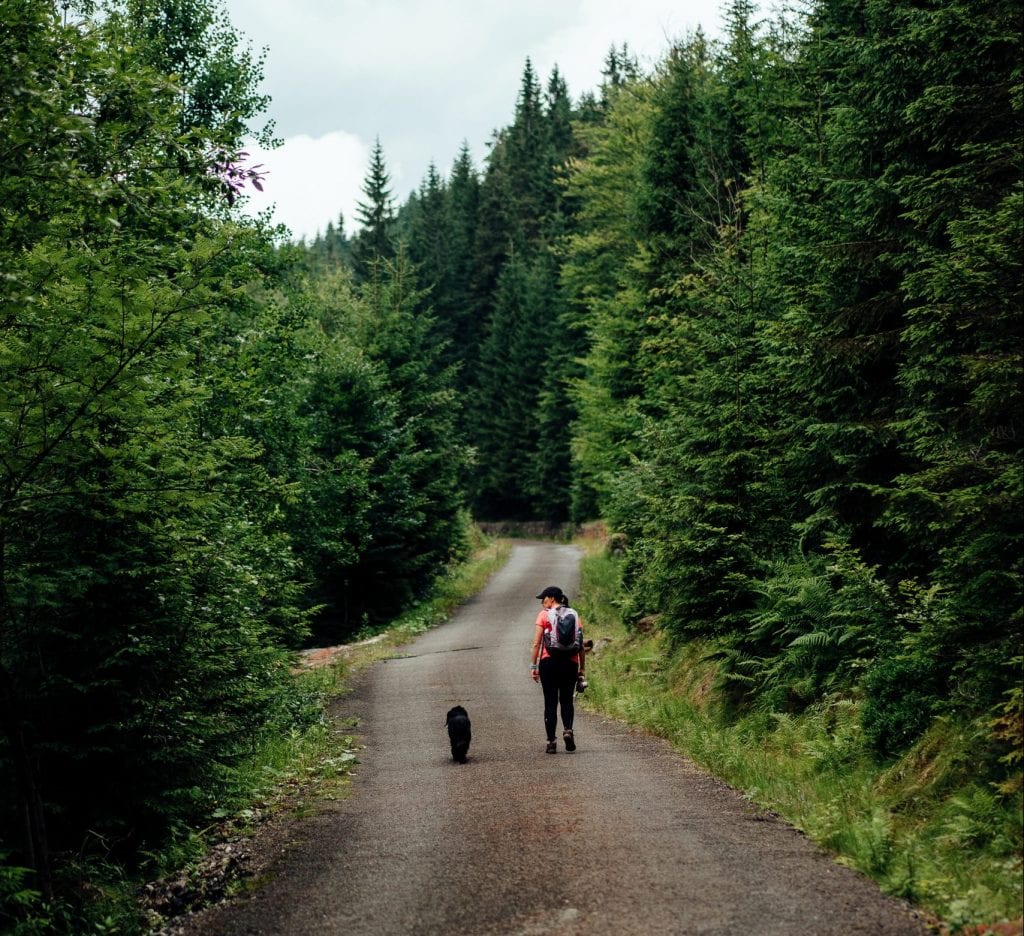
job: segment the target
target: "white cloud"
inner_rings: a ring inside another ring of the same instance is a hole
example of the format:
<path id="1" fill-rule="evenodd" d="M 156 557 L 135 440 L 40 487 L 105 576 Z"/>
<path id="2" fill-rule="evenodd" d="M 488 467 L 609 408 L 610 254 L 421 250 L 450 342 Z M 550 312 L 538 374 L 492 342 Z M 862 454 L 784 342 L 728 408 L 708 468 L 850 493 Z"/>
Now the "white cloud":
<path id="1" fill-rule="evenodd" d="M 720 19 L 718 0 L 693 0 L 685 5 L 667 3 L 663 0 L 632 0 L 628 4 L 617 0 L 581 0 L 577 17 L 562 28 L 549 34 L 537 48 L 534 61 L 541 75 L 546 75 L 556 63 L 574 95 L 599 86 L 605 56 L 612 45 L 627 44 L 643 68 L 649 69 L 663 56 L 673 42 L 702 25 L 707 34 L 717 34 Z"/>
<path id="2" fill-rule="evenodd" d="M 277 79 L 301 83 L 314 74 L 390 76 L 396 73 L 408 76 L 440 69 L 449 70 L 453 83 L 470 83 L 480 76 L 458 70 L 493 58 L 495 48 L 516 49 L 573 20 L 575 2 L 552 3 L 548 0 L 518 0 L 517 5 L 471 0 L 342 0 L 291 0 L 285 10 L 278 0 L 228 0 L 235 24 L 259 44 L 265 43 L 270 47 L 269 68 L 277 71 Z"/>
<path id="3" fill-rule="evenodd" d="M 287 226 L 295 239 L 304 238 L 311 240 L 331 222 L 337 223 L 339 212 L 344 216 L 346 230 L 351 234 L 355 227 L 353 220 L 357 202 L 363 197 L 361 187 L 369 160 L 370 147 L 356 135 L 337 130 L 316 138 L 306 135 L 298 135 L 286 139 L 281 147 L 268 152 L 253 144 L 248 147 L 248 165 L 261 164 L 265 174 L 262 193 L 249 188 L 244 210 L 252 216 L 272 207 L 274 220 Z"/>

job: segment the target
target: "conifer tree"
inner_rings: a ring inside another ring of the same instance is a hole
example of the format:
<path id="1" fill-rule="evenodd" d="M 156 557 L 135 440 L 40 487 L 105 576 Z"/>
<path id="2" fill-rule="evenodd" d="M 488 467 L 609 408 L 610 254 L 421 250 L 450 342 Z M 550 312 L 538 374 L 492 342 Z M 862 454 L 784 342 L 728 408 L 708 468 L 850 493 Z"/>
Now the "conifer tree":
<path id="1" fill-rule="evenodd" d="M 514 119 L 508 130 L 507 144 L 504 151 L 512 201 L 512 234 L 515 250 L 530 250 L 543 229 L 543 222 L 550 210 L 551 176 L 547 130 L 542 92 L 531 63 L 528 58 L 524 67 Z"/>
<path id="2" fill-rule="evenodd" d="M 1022 355 L 1022 171 L 1019 46 L 1009 38 L 1019 26 L 1019 6 L 1011 3 L 973 4 L 935 11 L 903 2 L 888 10 L 868 3 L 864 19 L 864 57 L 847 65 L 849 98 L 866 98 L 867 88 L 886 87 L 843 126 L 854 144 L 879 155 L 875 162 L 858 166 L 860 176 L 871 180 L 893 202 L 863 225 L 884 247 L 901 314 L 896 358 L 896 398 L 889 426 L 901 457 L 870 493 L 883 504 L 879 527 L 888 540 L 900 544 L 903 553 L 892 571 L 946 588 L 948 607 L 941 625 L 909 641 L 902 655 L 911 665 L 927 659 L 940 685 L 971 699 L 975 710 L 993 707 L 1012 684 L 1011 668 L 984 660 L 1010 659 L 1019 633 L 1022 590 L 1018 562 L 1014 577 L 1005 557 L 1021 554 L 1024 522 L 1008 505 L 1020 502 L 1022 491 L 1019 431 L 1024 419 L 1021 373 Z M 879 689 L 901 679 L 895 669 L 876 681 Z M 950 54 L 956 45 L 974 50 L 971 55 Z"/>
<path id="3" fill-rule="evenodd" d="M 448 330 L 452 337 L 450 359 L 460 364 L 460 382 L 472 386 L 472 376 L 479 354 L 483 332 L 483 316 L 480 297 L 475 293 L 473 261 L 476 249 L 477 229 L 479 222 L 480 181 L 469 151 L 468 144 L 464 142 L 454 163 L 449 177 L 445 224 L 448 238 L 450 265 L 449 293 L 446 311 L 449 318 Z"/>
<path id="4" fill-rule="evenodd" d="M 507 128 L 493 134 L 478 194 L 473 257 L 473 288 L 477 301 L 478 315 L 484 328 L 490 314 L 499 276 L 508 254 L 519 242 L 515 217 L 515 205 L 508 162 L 508 132 Z"/>
<path id="5" fill-rule="evenodd" d="M 394 401 L 400 450 L 393 466 L 402 473 L 402 486 L 381 498 L 367 549 L 352 577 L 362 606 L 378 618 L 395 614 L 415 599 L 420 599 L 448 565 L 464 554 L 461 508 L 465 500 L 460 483 L 465 467 L 465 444 L 456 434 L 460 406 L 452 386 L 455 371 L 446 361 L 437 337 L 437 326 L 417 285 L 415 272 L 401 248 L 387 268 L 387 278 L 367 284 L 362 291 L 366 309 L 360 344 L 386 376 L 386 385 Z M 375 461 L 383 470 L 386 459 L 380 458 Z M 380 590 L 389 592 L 383 601 Z"/>
<path id="6" fill-rule="evenodd" d="M 352 259 L 357 282 L 364 282 L 372 277 L 375 266 L 395 256 L 395 217 L 389 174 L 387 170 L 382 145 L 377 137 L 372 151 L 370 165 L 362 187 L 366 200 L 357 203 L 357 219 L 362 226 L 352 240 Z"/>
<path id="7" fill-rule="evenodd" d="M 536 412 L 544 349 L 538 296 L 546 284 L 538 281 L 537 271 L 518 254 L 513 254 L 501 271 L 494 307 L 481 353 L 474 403 L 476 463 L 474 473 L 473 501 L 477 515 L 484 519 L 531 519 L 534 515 L 526 484 L 536 452 Z"/>
<path id="8" fill-rule="evenodd" d="M 545 252 L 535 259 L 532 274 L 538 312 L 535 323 L 532 354 L 535 365 L 534 378 L 538 386 L 532 445 L 534 454 L 522 479 L 524 492 L 529 495 L 533 516 L 548 522 L 563 522 L 569 518 L 573 475 L 571 433 L 575 412 L 570 393 L 570 384 L 580 373 L 572 337 L 575 333 L 567 327 L 564 297 L 559 283 L 557 259 L 551 252 Z"/>
<path id="9" fill-rule="evenodd" d="M 417 279 L 423 291 L 423 301 L 428 305 L 435 325 L 436 341 L 442 354 L 450 360 L 453 353 L 452 315 L 448 308 L 452 291 L 452 259 L 449 244 L 447 197 L 445 185 L 434 164 L 430 163 L 427 173 L 421 184 L 417 198 L 408 202 L 408 231 L 405 238 L 409 259 L 415 267 Z"/>
<path id="10" fill-rule="evenodd" d="M 619 89 L 610 103 L 604 124 L 587 127 L 580 134 L 588 157 L 572 161 L 568 185 L 569 197 L 578 203 L 578 230 L 567 238 L 561 274 L 565 284 L 569 318 L 585 333 L 584 374 L 573 386 L 572 395 L 578 415 L 573 435 L 574 465 L 572 508 L 574 517 L 585 520 L 598 514 L 610 517 L 612 493 L 637 450 L 639 423 L 636 409 L 644 387 L 644 375 L 637 369 L 645 262 L 635 254 L 642 232 L 638 219 L 637 199 L 642 177 L 644 155 L 650 140 L 651 87 L 637 82 Z"/>
<path id="11" fill-rule="evenodd" d="M 567 86 L 558 69 L 554 67 L 549 78 L 546 91 L 545 109 L 548 143 L 548 159 L 550 166 L 550 187 L 546 197 L 548 205 L 549 220 L 545 226 L 545 236 L 553 242 L 566 233 L 573 208 L 565 203 L 563 179 L 567 160 L 577 151 L 572 124 L 573 117 L 572 106 Z"/>
<path id="12" fill-rule="evenodd" d="M 318 233 L 312 244 L 308 245 L 308 256 L 310 261 L 319 268 L 329 270 L 351 265 L 351 251 L 350 244 L 345 231 L 345 224 L 343 214 L 339 212 L 337 223 L 329 221 L 323 234 Z"/>
<path id="13" fill-rule="evenodd" d="M 634 83 L 640 76 L 639 64 L 636 58 L 630 51 L 627 42 L 620 47 L 613 43 L 606 54 L 602 69 L 601 96 L 601 105 L 603 109 L 607 109 L 617 89 L 625 85 Z"/>

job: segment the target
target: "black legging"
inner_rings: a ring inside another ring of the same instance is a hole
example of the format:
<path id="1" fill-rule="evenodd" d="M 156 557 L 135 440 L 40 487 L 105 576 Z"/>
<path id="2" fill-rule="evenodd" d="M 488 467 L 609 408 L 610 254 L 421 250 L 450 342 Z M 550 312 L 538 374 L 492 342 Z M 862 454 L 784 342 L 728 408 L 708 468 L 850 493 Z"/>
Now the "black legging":
<path id="1" fill-rule="evenodd" d="M 548 741 L 555 741 L 557 722 L 557 712 L 560 702 L 563 730 L 572 730 L 574 717 L 574 706 L 573 701 L 578 671 L 578 663 L 571 657 L 546 657 L 539 662 L 539 674 L 544 696 L 544 723 Z"/>

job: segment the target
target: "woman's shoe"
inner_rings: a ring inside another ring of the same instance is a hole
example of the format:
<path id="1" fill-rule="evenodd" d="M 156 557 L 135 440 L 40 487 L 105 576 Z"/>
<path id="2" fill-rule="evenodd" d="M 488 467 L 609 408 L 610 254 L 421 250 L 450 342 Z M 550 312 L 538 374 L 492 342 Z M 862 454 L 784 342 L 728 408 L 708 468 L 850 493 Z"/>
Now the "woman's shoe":
<path id="1" fill-rule="evenodd" d="M 568 729 L 563 732 L 563 740 L 567 751 L 575 751 L 576 747 L 573 731 L 572 729 Z"/>
<path id="2" fill-rule="evenodd" d="M 547 741 L 546 753 L 557 753 L 557 744 L 555 740 Z"/>

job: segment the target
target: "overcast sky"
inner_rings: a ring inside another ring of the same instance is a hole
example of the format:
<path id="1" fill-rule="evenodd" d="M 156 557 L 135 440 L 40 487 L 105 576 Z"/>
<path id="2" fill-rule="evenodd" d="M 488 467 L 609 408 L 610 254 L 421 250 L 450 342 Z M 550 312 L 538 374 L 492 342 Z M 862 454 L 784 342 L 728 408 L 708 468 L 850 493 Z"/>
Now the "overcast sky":
<path id="1" fill-rule="evenodd" d="M 284 146 L 268 153 L 250 146 L 251 158 L 268 169 L 263 196 L 254 193 L 247 210 L 274 208 L 274 219 L 289 226 L 295 238 L 312 238 L 342 212 L 349 234 L 356 228 L 354 214 L 373 141 L 379 136 L 398 203 L 419 186 L 431 160 L 445 176 L 465 139 L 479 168 L 493 131 L 511 122 L 525 59 L 529 57 L 543 83 L 556 63 L 566 79 L 573 99 L 599 85 L 602 64 L 610 45 L 626 42 L 645 66 L 659 60 L 671 42 L 700 26 L 711 36 L 720 34 L 720 0 L 516 0 L 295 0 L 225 0 L 231 21 L 257 51 L 266 49 L 264 91 L 272 97 L 269 115 Z"/>

